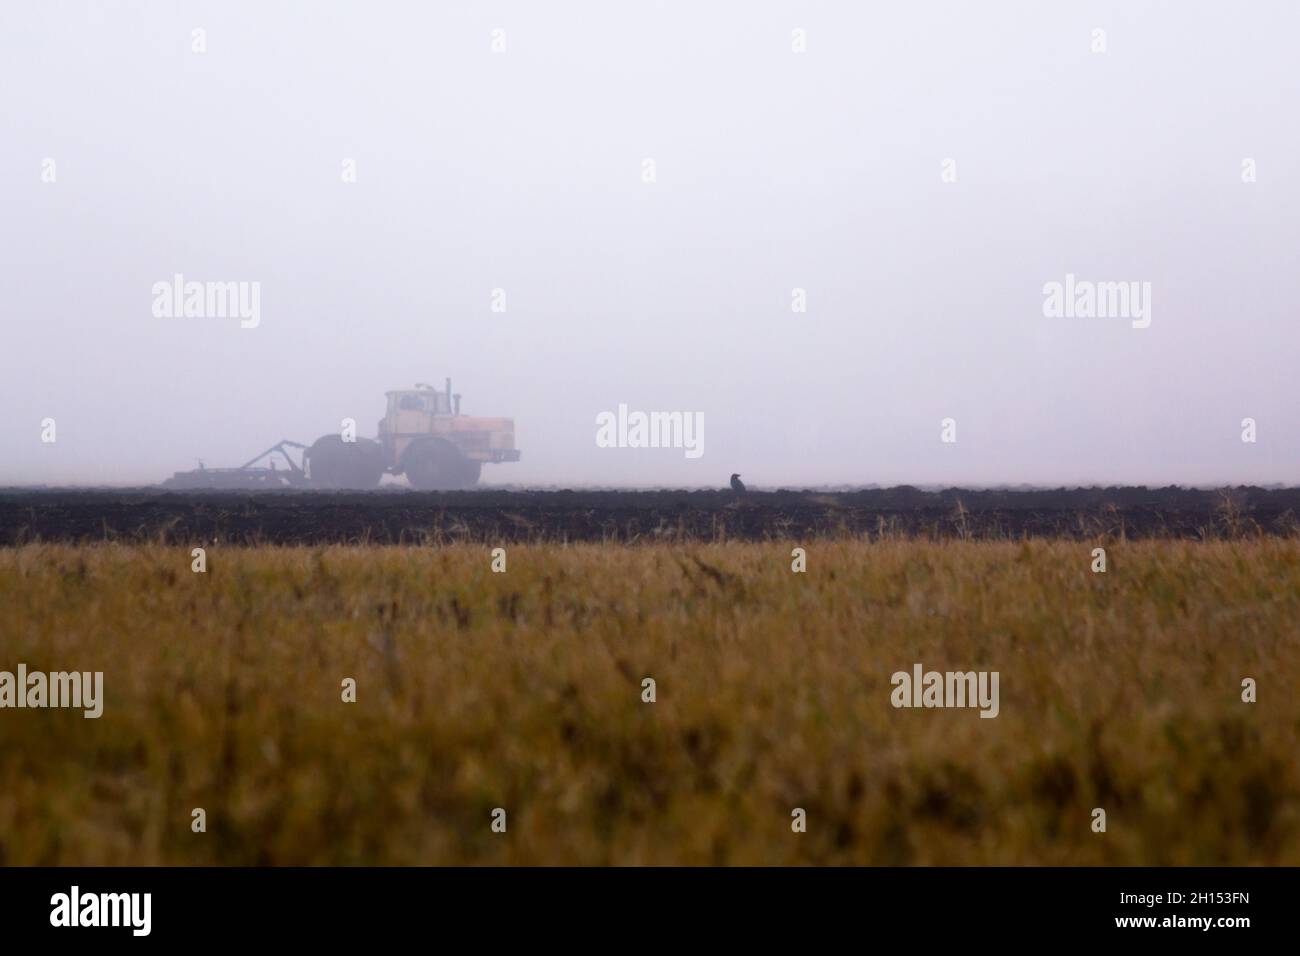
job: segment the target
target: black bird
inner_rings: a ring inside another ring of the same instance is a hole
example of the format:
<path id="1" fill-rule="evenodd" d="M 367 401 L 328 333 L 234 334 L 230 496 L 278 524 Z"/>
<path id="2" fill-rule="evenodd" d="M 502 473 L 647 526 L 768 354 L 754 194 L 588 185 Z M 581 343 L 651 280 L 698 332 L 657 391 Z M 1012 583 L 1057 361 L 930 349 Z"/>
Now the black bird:
<path id="1" fill-rule="evenodd" d="M 745 485 L 740 481 L 740 477 L 738 473 L 732 473 L 730 480 L 730 485 L 733 491 L 740 493 L 744 493 L 746 490 Z"/>

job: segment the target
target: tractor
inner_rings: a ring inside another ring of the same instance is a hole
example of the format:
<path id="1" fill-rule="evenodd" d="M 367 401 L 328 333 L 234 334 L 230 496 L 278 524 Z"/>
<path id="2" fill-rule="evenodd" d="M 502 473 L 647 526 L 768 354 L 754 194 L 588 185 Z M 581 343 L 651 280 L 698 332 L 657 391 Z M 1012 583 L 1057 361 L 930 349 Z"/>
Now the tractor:
<path id="1" fill-rule="evenodd" d="M 519 461 L 521 452 L 514 445 L 514 422 L 510 418 L 464 416 L 460 412 L 460 394 L 453 394 L 449 378 L 444 392 L 422 383 L 412 389 L 387 392 L 386 416 L 378 423 L 378 438 L 345 440 L 341 433 L 322 436 L 305 451 L 302 466 L 311 487 L 339 489 L 369 489 L 377 486 L 383 474 L 405 475 L 412 488 L 423 491 L 467 489 L 478 483 L 483 463 Z"/>

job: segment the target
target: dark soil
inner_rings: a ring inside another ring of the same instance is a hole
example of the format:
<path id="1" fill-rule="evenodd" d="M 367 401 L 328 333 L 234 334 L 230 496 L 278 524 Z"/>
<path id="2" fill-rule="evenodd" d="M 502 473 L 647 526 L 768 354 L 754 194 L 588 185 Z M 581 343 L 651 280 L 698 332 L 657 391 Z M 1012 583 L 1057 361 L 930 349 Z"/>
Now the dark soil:
<path id="1" fill-rule="evenodd" d="M 420 493 L 393 488 L 370 493 L 307 491 L 205 491 L 29 489 L 0 490 L 0 547 L 35 541 L 290 544 L 357 543 L 435 544 L 459 540 L 493 543 L 547 541 L 802 540 L 824 536 L 887 536 L 989 539 L 1033 537 L 1099 538 L 1104 537 L 1199 539 L 1300 534 L 1300 489 L 1237 488 L 1213 490 L 1128 488 L 991 491 L 961 490 L 925 491 L 907 486 L 842 492 L 752 491 L 740 497 L 729 491 L 479 491 Z"/>

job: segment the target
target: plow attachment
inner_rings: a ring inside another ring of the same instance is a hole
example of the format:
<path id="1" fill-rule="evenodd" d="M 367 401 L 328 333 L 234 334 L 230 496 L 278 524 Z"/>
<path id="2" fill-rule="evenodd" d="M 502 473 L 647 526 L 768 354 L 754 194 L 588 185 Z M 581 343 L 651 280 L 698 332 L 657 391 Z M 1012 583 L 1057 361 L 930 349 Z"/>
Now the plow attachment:
<path id="1" fill-rule="evenodd" d="M 283 440 L 239 467 L 229 468 L 206 468 L 200 462 L 200 467 L 193 470 L 178 472 L 162 483 L 162 487 L 170 489 L 251 489 L 306 488 L 311 486 L 305 471 L 305 454 L 307 446 L 293 441 Z M 277 467 L 281 459 L 286 467 Z M 297 460 L 293 457 L 292 450 L 297 452 Z"/>

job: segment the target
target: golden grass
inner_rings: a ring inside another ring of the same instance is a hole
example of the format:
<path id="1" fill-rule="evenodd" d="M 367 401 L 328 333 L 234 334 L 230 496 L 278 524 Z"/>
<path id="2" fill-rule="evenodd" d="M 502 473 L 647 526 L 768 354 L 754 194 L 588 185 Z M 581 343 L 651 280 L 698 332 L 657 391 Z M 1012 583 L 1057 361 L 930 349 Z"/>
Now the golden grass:
<path id="1" fill-rule="evenodd" d="M 790 573 L 790 545 L 510 547 L 507 574 L 490 573 L 488 548 L 210 549 L 208 574 L 192 574 L 188 548 L 36 545 L 0 551 L 0 669 L 103 670 L 106 708 L 98 721 L 60 710 L 0 710 L 0 864 L 1300 864 L 1300 540 L 1113 543 L 1106 575 L 1090 573 L 1090 543 L 811 543 L 807 574 Z M 934 670 L 999 670 L 1002 714 L 989 721 L 972 710 L 894 710 L 889 675 L 919 662 Z M 1241 679 L 1258 680 L 1259 703 L 1241 702 Z M 508 810 L 508 833 L 490 832 L 492 808 Z M 342 678 L 357 679 L 358 703 L 341 702 Z M 1091 808 L 1107 810 L 1108 832 L 1091 832 Z M 207 810 L 208 832 L 190 832 L 193 807 Z M 792 808 L 807 809 L 808 832 L 791 832 Z M 657 702 L 641 702 L 644 676 L 657 680 Z"/>

